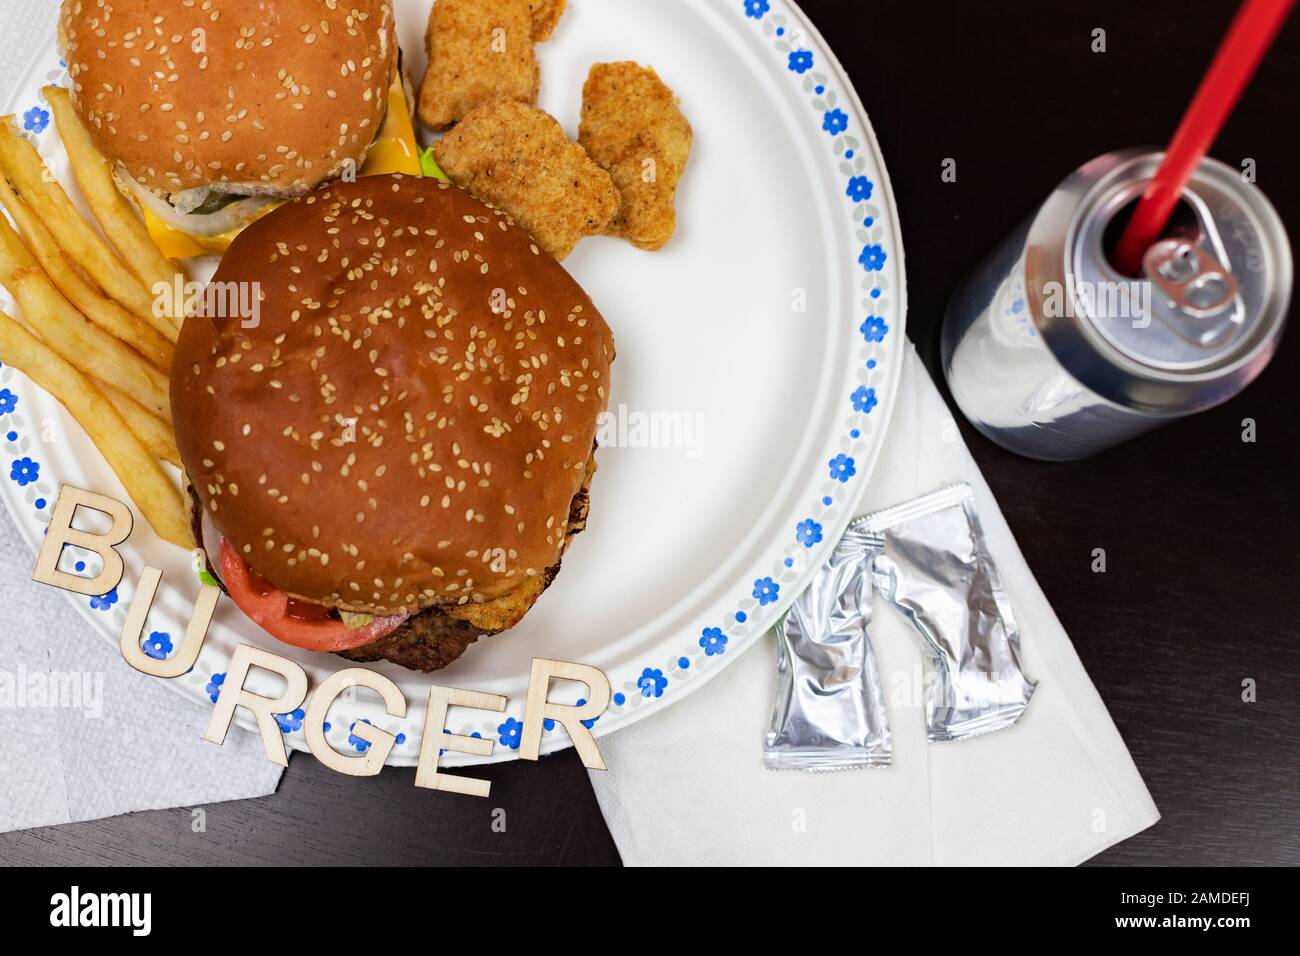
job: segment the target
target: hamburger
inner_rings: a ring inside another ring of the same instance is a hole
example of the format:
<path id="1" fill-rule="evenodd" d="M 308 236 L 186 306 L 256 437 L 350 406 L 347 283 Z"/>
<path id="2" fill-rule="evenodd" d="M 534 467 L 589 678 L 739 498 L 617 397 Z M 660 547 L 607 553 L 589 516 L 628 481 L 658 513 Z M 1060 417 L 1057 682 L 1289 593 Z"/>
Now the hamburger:
<path id="1" fill-rule="evenodd" d="M 192 314 L 181 329 L 172 371 L 171 402 L 177 441 L 193 503 L 195 534 L 213 573 L 242 610 L 272 636 L 296 646 L 426 671 L 447 666 L 478 638 L 518 623 L 553 579 L 569 542 L 586 525 L 598 418 L 607 408 L 614 347 L 610 330 L 580 285 L 508 217 L 442 180 L 391 175 L 336 183 L 281 206 L 242 231 L 223 258 L 212 282 L 252 283 L 260 302 L 258 323 Z"/>
<path id="2" fill-rule="evenodd" d="M 153 239 L 170 259 L 224 251 L 241 229 L 284 201 L 334 178 L 392 172 L 419 173 L 420 163 L 399 61 L 391 0 L 274 0 L 223 0 L 219 2 L 116 2 L 112 0 L 63 0 L 59 28 L 73 105 L 95 144 L 110 165 L 119 188 L 139 205 Z"/>

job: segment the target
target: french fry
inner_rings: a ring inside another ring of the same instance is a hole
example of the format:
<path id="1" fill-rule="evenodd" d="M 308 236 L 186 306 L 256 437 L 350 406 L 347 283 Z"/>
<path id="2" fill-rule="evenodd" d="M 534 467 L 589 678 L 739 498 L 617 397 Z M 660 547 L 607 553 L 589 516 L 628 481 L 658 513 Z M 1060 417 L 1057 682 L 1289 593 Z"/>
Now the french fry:
<path id="1" fill-rule="evenodd" d="M 172 286 L 178 271 L 158 249 L 132 205 L 116 187 L 109 165 L 97 148 L 72 107 L 69 90 L 63 87 L 47 86 L 42 90 L 49 104 L 79 187 L 106 236 L 127 266 L 149 291 L 159 282 Z"/>
<path id="2" fill-rule="evenodd" d="M 167 378 L 137 353 L 81 315 L 56 289 L 6 220 L 0 216 L 0 280 L 14 296 L 33 330 L 56 352 L 91 376 L 112 385 L 158 416 L 170 422 L 170 408 Z"/>
<path id="3" fill-rule="evenodd" d="M 0 170 L 20 195 L 21 199 L 38 212 L 47 228 L 57 241 L 107 294 L 138 316 L 164 322 L 169 319 L 154 316 L 153 295 L 121 261 L 109 245 L 79 213 L 58 182 L 45 165 L 33 145 L 19 133 L 12 116 L 0 117 Z"/>
<path id="4" fill-rule="evenodd" d="M 183 467 L 172 429 L 168 424 L 110 385 L 96 381 L 95 386 L 113 406 L 135 435 L 155 457 L 175 465 L 179 468 Z"/>
<path id="5" fill-rule="evenodd" d="M 181 547 L 192 547 L 192 540 L 183 498 L 155 457 L 134 434 L 111 404 L 80 372 L 5 313 L 0 312 L 0 353 L 5 361 L 21 370 L 38 386 L 56 398 L 82 426 L 104 456 L 147 521 L 162 538 Z"/>
<path id="6" fill-rule="evenodd" d="M 33 254 L 51 280 L 72 304 L 94 323 L 138 351 L 164 372 L 169 372 L 176 329 L 166 322 L 171 335 L 170 340 L 95 288 L 68 260 L 32 209 L 20 201 L 4 177 L 0 175 L 0 203 L 10 214 L 23 234 L 29 251 Z"/>

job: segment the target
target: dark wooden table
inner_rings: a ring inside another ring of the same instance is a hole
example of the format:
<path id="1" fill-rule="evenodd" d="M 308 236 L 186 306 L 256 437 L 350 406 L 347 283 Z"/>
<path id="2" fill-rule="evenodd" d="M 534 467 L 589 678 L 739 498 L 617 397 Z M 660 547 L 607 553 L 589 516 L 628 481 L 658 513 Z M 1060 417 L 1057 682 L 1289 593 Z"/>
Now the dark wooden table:
<path id="1" fill-rule="evenodd" d="M 1014 458 L 966 428 L 964 433 L 1028 559 L 1084 661 L 1163 814 L 1158 825 L 1096 858 L 1102 864 L 1300 864 L 1300 520 L 1297 503 L 1300 438 L 1300 346 L 1294 330 L 1270 369 L 1239 400 L 1083 463 L 1048 466 Z M 936 377 L 939 320 L 954 284 L 1073 167 L 1111 148 L 1165 140 L 1230 18 L 1235 4 L 1104 0 L 1087 3 L 1025 2 L 806 0 L 804 5 L 854 80 L 874 123 L 896 192 L 906 242 L 911 334 Z M 163 811 L 0 836 L 0 858 L 11 862 L 215 864 L 616 864 L 620 861 L 581 766 L 570 752 L 533 765 L 505 764 L 482 772 L 494 782 L 491 801 L 478 801 L 415 790 L 410 770 L 391 769 L 365 782 L 338 776 L 299 753 L 272 797 L 209 808 L 207 834 L 190 834 L 187 810 Z M 1300 222 L 1295 95 L 1300 82 L 1300 22 L 1291 22 L 1213 152 L 1228 164 L 1255 159 L 1258 181 L 1293 231 Z M 1091 573 L 1092 550 L 1106 548 L 1107 573 Z M 957 182 L 941 181 L 941 163 L 956 159 Z M 1255 443 L 1240 440 L 1245 418 L 1258 423 Z M 1096 28 L 1106 30 L 1106 53 L 1091 52 Z M 505 809 L 506 832 L 493 831 L 493 808 Z M 1246 680 L 1257 684 L 1257 702 L 1241 700 Z"/>

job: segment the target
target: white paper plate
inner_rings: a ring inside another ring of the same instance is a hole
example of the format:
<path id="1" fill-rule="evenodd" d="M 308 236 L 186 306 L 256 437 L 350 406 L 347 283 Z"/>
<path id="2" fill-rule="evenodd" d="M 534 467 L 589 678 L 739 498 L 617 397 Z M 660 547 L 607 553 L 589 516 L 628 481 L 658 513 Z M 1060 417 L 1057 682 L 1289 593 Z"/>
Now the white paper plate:
<path id="1" fill-rule="evenodd" d="M 584 240 L 566 265 L 591 294 L 617 337 L 612 408 L 677 426 L 676 447 L 610 447 L 601 449 L 588 530 L 576 538 L 555 583 L 514 631 L 480 641 L 456 664 L 432 676 L 379 665 L 403 690 L 411 707 L 403 720 L 388 716 L 368 690 L 334 704 L 327 736 L 344 753 L 367 745 L 349 733 L 359 719 L 401 735 L 389 762 L 408 765 L 416 760 L 428 686 L 434 682 L 509 696 L 506 714 L 453 710 L 450 729 L 499 741 L 493 760 L 515 756 L 531 657 L 540 656 L 591 663 L 608 673 L 615 701 L 593 727 L 598 736 L 652 713 L 699 687 L 765 632 L 801 590 L 849 519 L 881 446 L 902 355 L 905 305 L 901 240 L 885 167 L 861 104 L 830 50 L 794 4 L 777 0 L 573 0 L 553 39 L 539 47 L 543 73 L 542 104 L 575 136 L 583 81 L 592 62 L 629 59 L 652 65 L 679 96 L 695 131 L 695 148 L 678 198 L 679 232 L 666 249 L 651 255 L 608 237 Z M 78 425 L 57 403 L 8 366 L 0 368 L 0 493 L 34 552 L 63 481 L 124 498 L 122 487 Z M 141 519 L 124 549 L 128 572 L 116 592 L 102 598 L 71 597 L 104 638 L 116 642 L 135 581 L 145 562 L 165 572 L 146 630 L 158 652 L 179 641 L 198 587 L 189 554 L 160 541 Z M 272 640 L 223 600 L 196 667 L 171 685 L 210 707 L 236 643 L 254 643 L 300 661 L 315 684 L 347 663 L 337 657 L 297 651 Z M 68 79 L 51 36 L 8 104 L 66 184 L 72 179 L 39 89 Z M 411 76 L 422 75 L 426 0 L 398 0 L 399 26 Z M 281 719 L 289 745 L 304 748 L 300 713 Z M 544 753 L 570 745 L 558 726 L 543 734 Z M 582 689 L 563 684 L 552 697 L 573 701 Z M 69 548 L 61 566 L 70 569 L 88 557 Z M 446 765 L 480 761 L 448 753 Z"/>

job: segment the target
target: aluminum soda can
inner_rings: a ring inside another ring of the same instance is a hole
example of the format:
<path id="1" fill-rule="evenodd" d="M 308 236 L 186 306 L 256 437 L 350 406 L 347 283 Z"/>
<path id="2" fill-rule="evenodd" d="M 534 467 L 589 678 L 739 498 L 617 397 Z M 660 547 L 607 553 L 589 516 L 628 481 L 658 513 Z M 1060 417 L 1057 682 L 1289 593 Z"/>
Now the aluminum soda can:
<path id="1" fill-rule="evenodd" d="M 1207 157 L 1199 164 L 1163 237 L 1145 254 L 1143 278 L 1123 276 L 1106 257 L 1130 210 L 1154 175 L 1164 154 L 1133 148 L 1106 154 L 1080 167 L 960 285 L 949 302 L 942 335 L 942 361 L 949 387 L 964 415 L 987 437 L 1013 452 L 1047 461 L 1083 458 L 1173 420 L 1213 407 L 1235 396 L 1262 372 L 1276 349 L 1286 321 L 1293 276 L 1291 249 L 1279 216 L 1260 191 L 1229 166 Z"/>

